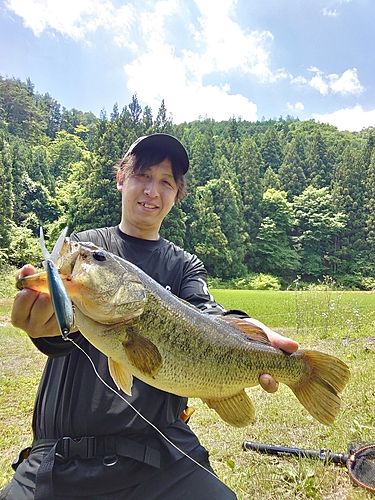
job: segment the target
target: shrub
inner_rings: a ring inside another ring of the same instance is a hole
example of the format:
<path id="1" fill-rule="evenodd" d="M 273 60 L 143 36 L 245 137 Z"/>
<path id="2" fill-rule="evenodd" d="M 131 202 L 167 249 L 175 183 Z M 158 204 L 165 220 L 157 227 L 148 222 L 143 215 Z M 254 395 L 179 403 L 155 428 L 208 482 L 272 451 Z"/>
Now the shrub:
<path id="1" fill-rule="evenodd" d="M 366 277 L 359 275 L 352 275 L 346 274 L 342 275 L 336 277 L 337 282 L 346 290 L 360 290 L 369 291 L 375 289 L 375 277 Z"/>
<path id="2" fill-rule="evenodd" d="M 279 278 L 275 277 L 271 275 L 261 273 L 257 274 L 253 273 L 240 278 L 235 278 L 231 280 L 227 281 L 222 280 L 219 278 L 209 278 L 208 283 L 210 288 L 221 289 L 253 290 L 281 290 L 281 284 Z"/>
<path id="3" fill-rule="evenodd" d="M 8 253 L 8 263 L 17 267 L 21 267 L 27 263 L 33 264 L 35 266 L 41 266 L 42 256 L 39 244 L 39 240 L 33 235 L 31 229 L 24 227 L 19 227 L 12 223 L 11 230 L 11 241 Z"/>

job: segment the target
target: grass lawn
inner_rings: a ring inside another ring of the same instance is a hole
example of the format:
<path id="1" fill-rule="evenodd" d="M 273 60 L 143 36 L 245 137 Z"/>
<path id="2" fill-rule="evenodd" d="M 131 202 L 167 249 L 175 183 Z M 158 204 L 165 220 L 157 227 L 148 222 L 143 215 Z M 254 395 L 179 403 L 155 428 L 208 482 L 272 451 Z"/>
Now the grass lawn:
<path id="1" fill-rule="evenodd" d="M 333 425 L 327 427 L 313 420 L 287 387 L 281 386 L 276 394 L 267 394 L 258 387 L 248 390 L 256 409 L 257 421 L 245 429 L 235 429 L 228 426 L 199 400 L 191 400 L 189 404 L 196 409 L 190 424 L 210 453 L 211 461 L 220 478 L 234 490 L 240 500 L 293 499 L 350 499 L 359 500 L 373 498 L 371 494 L 351 483 L 345 467 L 324 463 L 316 459 L 268 456 L 242 450 L 243 440 L 310 449 L 329 449 L 338 453 L 346 453 L 349 441 L 375 441 L 375 350 L 374 309 L 375 294 L 365 293 L 321 291 L 289 292 L 212 290 L 217 301 L 229 308 L 240 308 L 278 330 L 298 340 L 302 347 L 313 348 L 337 356 L 349 365 L 352 377 L 342 395 L 342 409 Z M 11 299 L 0 298 L 0 478 L 0 489 L 12 476 L 11 462 L 21 448 L 30 444 L 32 408 L 37 386 L 46 358 L 37 351 L 24 333 L 12 327 L 9 322 Z"/>

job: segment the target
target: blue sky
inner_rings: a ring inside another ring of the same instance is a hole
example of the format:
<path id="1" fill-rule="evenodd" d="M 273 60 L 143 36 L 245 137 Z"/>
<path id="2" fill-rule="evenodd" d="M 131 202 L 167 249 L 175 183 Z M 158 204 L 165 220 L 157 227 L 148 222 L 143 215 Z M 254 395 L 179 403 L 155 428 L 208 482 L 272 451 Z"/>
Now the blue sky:
<path id="1" fill-rule="evenodd" d="M 39 94 L 47 92 L 63 106 L 92 112 L 98 116 L 103 107 L 110 114 L 115 103 L 122 109 L 136 92 L 141 106 L 150 105 L 155 117 L 163 98 L 174 123 L 208 117 L 217 120 L 227 120 L 233 116 L 252 121 L 290 115 L 303 120 L 311 119 L 335 125 L 341 130 L 359 131 L 364 127 L 375 126 L 375 53 L 374 48 L 375 0 L 134 0 L 0 0 L 0 73 L 3 77 L 30 78 Z"/>

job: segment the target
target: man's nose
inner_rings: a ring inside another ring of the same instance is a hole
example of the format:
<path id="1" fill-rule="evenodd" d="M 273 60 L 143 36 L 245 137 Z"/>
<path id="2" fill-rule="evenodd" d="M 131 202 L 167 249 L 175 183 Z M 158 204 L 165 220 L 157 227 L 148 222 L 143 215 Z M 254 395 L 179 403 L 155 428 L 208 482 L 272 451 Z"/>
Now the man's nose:
<path id="1" fill-rule="evenodd" d="M 145 188 L 144 192 L 150 197 L 157 197 L 159 193 L 158 194 L 157 183 L 154 179 L 149 179 L 149 180 L 146 185 Z"/>

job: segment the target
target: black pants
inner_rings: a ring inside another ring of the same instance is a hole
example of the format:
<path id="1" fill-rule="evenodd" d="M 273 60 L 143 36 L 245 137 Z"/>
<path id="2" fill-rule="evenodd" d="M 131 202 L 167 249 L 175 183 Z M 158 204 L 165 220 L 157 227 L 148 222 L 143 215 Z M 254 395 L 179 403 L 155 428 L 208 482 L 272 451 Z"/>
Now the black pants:
<path id="1" fill-rule="evenodd" d="M 202 464 L 207 470 L 201 468 L 186 458 L 182 458 L 166 469 L 131 488 L 105 494 L 84 496 L 84 491 L 75 496 L 55 495 L 53 500 L 82 500 L 86 499 L 95 500 L 185 500 L 189 498 L 196 500 L 236 500 L 236 495 L 215 476 L 211 475 L 213 471 L 208 461 Z M 14 479 L 0 492 L 0 500 L 34 500 L 34 488 L 25 486 Z"/>

